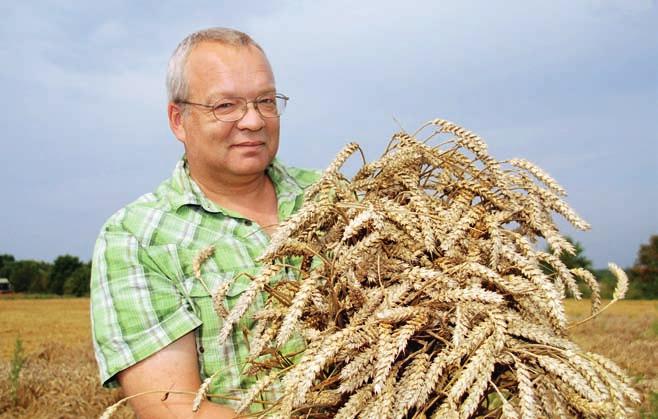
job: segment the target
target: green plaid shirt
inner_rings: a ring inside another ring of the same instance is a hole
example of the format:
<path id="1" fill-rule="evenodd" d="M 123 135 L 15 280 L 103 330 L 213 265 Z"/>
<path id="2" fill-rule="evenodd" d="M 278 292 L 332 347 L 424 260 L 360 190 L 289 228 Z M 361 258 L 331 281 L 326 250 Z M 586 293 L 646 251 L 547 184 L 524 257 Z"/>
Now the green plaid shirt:
<path id="1" fill-rule="evenodd" d="M 212 297 L 193 273 L 193 261 L 200 251 L 211 245 L 215 245 L 215 253 L 202 266 L 202 279 L 212 293 L 225 281 L 240 273 L 257 274 L 261 269 L 255 260 L 268 245 L 269 238 L 256 224 L 234 212 L 221 208 L 205 197 L 196 183 L 190 177 L 184 157 L 178 163 L 171 178 L 161 184 L 154 193 L 147 194 L 114 214 L 103 227 L 96 243 L 93 259 L 91 285 L 91 313 L 94 347 L 103 386 L 116 387 L 116 374 L 153 354 L 194 329 L 196 335 L 201 379 L 220 371 L 209 392 L 225 394 L 250 385 L 252 381 L 241 374 L 249 350 L 242 329 L 252 327 L 252 322 L 244 321 L 235 328 L 231 337 L 221 345 L 216 339 L 223 322 L 213 310 Z M 319 172 L 285 167 L 276 160 L 266 170 L 276 189 L 279 220 L 284 220 L 301 207 L 304 189 L 318 179 Z M 251 281 L 242 274 L 227 293 L 226 304 L 230 309 Z M 264 303 L 262 294 L 256 305 Z"/>

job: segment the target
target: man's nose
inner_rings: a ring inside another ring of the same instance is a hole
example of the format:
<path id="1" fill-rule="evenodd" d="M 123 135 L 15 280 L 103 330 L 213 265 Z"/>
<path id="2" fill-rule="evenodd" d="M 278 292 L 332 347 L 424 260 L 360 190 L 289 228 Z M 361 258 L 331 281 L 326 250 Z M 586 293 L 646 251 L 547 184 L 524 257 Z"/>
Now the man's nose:
<path id="1" fill-rule="evenodd" d="M 261 129 L 265 124 L 264 119 L 258 110 L 253 102 L 248 102 L 246 105 L 246 110 L 244 115 L 238 122 L 238 127 L 242 129 L 257 130 Z"/>

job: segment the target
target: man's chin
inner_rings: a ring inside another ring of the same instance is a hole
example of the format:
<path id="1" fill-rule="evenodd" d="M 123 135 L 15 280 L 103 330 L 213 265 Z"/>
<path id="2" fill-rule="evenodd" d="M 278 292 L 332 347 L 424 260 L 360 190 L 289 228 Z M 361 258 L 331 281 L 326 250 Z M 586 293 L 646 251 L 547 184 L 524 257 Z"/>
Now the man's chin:
<path id="1" fill-rule="evenodd" d="M 234 174 L 240 176 L 251 176 L 260 174 L 264 173 L 267 168 L 273 159 L 248 159 L 251 161 L 244 161 L 239 165 L 231 168 Z"/>

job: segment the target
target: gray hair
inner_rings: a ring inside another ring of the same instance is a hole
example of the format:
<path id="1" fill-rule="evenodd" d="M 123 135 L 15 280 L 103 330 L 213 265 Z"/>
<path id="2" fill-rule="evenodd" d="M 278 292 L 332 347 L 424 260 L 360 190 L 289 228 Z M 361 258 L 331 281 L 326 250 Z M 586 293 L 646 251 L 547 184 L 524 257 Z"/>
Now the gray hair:
<path id="1" fill-rule="evenodd" d="M 168 98 L 169 102 L 177 102 L 186 100 L 188 93 L 188 85 L 185 73 L 185 66 L 189 55 L 193 48 L 199 43 L 209 41 L 239 47 L 253 46 L 263 51 L 261 47 L 248 35 L 242 32 L 230 28 L 214 27 L 195 32 L 189 35 L 178 44 L 169 61 L 166 78 L 166 83 Z"/>

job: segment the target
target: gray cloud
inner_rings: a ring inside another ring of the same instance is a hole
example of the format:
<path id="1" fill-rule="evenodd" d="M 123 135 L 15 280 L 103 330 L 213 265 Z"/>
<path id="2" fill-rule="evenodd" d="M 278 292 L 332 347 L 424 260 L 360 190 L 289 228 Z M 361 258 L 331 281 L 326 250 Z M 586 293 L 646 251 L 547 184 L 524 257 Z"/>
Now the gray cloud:
<path id="1" fill-rule="evenodd" d="M 279 87 L 293 98 L 283 122 L 281 158 L 295 165 L 323 168 L 347 140 L 359 140 L 370 159 L 377 156 L 397 127 L 394 116 L 410 131 L 425 121 L 441 115 L 482 134 L 496 158 L 524 157 L 534 161 L 554 175 L 570 192 L 569 202 L 593 224 L 593 232 L 582 234 L 565 229 L 584 244 L 588 254 L 599 267 L 609 260 L 631 265 L 639 244 L 658 231 L 655 157 L 658 137 L 658 39 L 655 35 L 656 1 L 508 2 L 504 5 L 478 1 L 340 2 L 280 1 L 264 7 L 259 2 L 196 2 L 181 9 L 180 4 L 34 2 L 29 5 L 0 6 L 0 83 L 4 91 L 0 121 L 6 129 L 0 150 L 0 172 L 8 183 L 0 213 L 0 250 L 20 257 L 51 259 L 66 251 L 88 259 L 99 226 L 114 210 L 149 190 L 168 175 L 182 150 L 167 128 L 165 113 L 164 70 L 170 53 L 180 39 L 193 30 L 214 25 L 233 26 L 251 33 L 266 49 L 274 67 Z"/>

